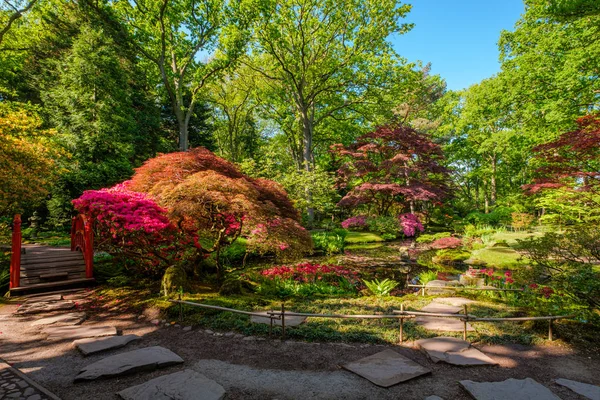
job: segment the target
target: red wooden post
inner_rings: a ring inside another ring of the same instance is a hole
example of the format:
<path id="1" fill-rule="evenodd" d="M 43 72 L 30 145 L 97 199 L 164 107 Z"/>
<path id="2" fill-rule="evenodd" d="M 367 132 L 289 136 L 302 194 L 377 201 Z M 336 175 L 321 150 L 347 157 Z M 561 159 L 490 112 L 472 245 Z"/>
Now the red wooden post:
<path id="1" fill-rule="evenodd" d="M 82 215 L 82 218 L 84 222 L 84 238 L 85 242 L 84 255 L 86 266 L 86 278 L 93 278 L 93 238 L 92 223 L 89 219 Z"/>
<path id="2" fill-rule="evenodd" d="M 21 248 L 21 242 L 22 238 L 21 229 L 21 214 L 16 214 L 13 221 L 12 244 L 12 249 L 10 271 L 10 283 L 9 288 L 14 288 L 19 287 L 20 281 Z"/>

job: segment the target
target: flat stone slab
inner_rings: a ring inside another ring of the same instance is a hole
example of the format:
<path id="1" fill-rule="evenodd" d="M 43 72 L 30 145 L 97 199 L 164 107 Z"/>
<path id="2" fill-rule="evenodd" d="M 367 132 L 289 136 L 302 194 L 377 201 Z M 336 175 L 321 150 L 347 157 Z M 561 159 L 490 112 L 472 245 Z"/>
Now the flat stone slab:
<path id="1" fill-rule="evenodd" d="M 138 335 L 130 334 L 129 335 L 115 336 L 96 338 L 89 338 L 76 340 L 72 343 L 86 356 L 90 354 L 126 346 L 130 342 L 142 339 Z"/>
<path id="2" fill-rule="evenodd" d="M 370 381 L 376 385 L 383 387 L 389 387 L 394 385 L 417 377 L 423 375 L 431 373 L 430 370 L 390 349 L 383 351 L 356 361 L 343 365 L 344 368 Z"/>
<path id="3" fill-rule="evenodd" d="M 168 349 L 158 346 L 154 346 L 121 353 L 107 357 L 83 368 L 74 379 L 74 382 L 93 380 L 101 378 L 117 376 L 136 372 L 142 370 L 152 370 L 177 364 L 184 363 L 183 359 Z"/>
<path id="4" fill-rule="evenodd" d="M 433 302 L 426 306 L 421 308 L 421 311 L 433 313 L 442 313 L 455 314 L 460 312 L 464 309 L 462 307 L 449 305 L 436 302 Z"/>
<path id="5" fill-rule="evenodd" d="M 460 319 L 456 318 L 445 318 L 435 317 L 419 316 L 415 318 L 415 322 L 419 325 L 426 329 L 431 330 L 437 331 L 456 332 L 462 332 L 464 328 L 463 323 Z M 473 327 L 467 322 L 467 331 L 474 331 Z"/>
<path id="6" fill-rule="evenodd" d="M 438 303 L 446 304 L 462 308 L 465 304 L 470 304 L 477 303 L 477 301 L 465 298 L 457 297 L 440 297 L 442 298 L 437 298 L 433 300 L 433 302 Z"/>
<path id="7" fill-rule="evenodd" d="M 494 365 L 498 363 L 477 349 L 473 347 L 466 341 L 457 338 L 449 337 L 438 337 L 436 338 L 416 340 L 416 345 L 427 354 L 432 361 L 436 363 L 440 361 L 455 365 L 471 366 L 472 365 Z"/>
<path id="8" fill-rule="evenodd" d="M 504 400 L 508 399 L 513 400 L 559 400 L 561 399 L 549 390 L 549 389 L 532 379 L 528 378 L 521 380 L 511 378 L 501 382 L 476 382 L 468 380 L 460 381 L 460 384 L 477 400 Z"/>
<path id="9" fill-rule="evenodd" d="M 285 323 L 286 327 L 292 327 L 300 325 L 306 321 L 307 317 L 297 316 L 285 316 Z M 265 317 L 257 316 L 251 316 L 251 322 L 256 323 L 266 324 L 270 324 L 271 318 L 270 320 L 269 315 L 266 311 L 257 313 L 265 315 Z M 282 321 L 279 319 L 273 319 L 273 326 L 282 326 Z"/>
<path id="10" fill-rule="evenodd" d="M 562 378 L 561 378 L 554 381 L 559 385 L 566 387 L 578 394 L 592 400 L 600 400 L 600 387 L 593 385 Z"/>
<path id="11" fill-rule="evenodd" d="M 62 295 L 60 294 L 51 294 L 53 295 L 48 295 L 38 296 L 27 298 L 27 299 L 24 304 L 29 304 L 41 302 L 59 301 L 63 300 Z"/>
<path id="12" fill-rule="evenodd" d="M 75 303 L 72 301 L 54 301 L 50 302 L 36 302 L 30 303 L 26 302 L 17 309 L 16 314 L 26 315 L 27 314 L 45 313 L 54 311 L 69 310 L 75 307 Z"/>
<path id="13" fill-rule="evenodd" d="M 48 334 L 47 339 L 75 339 L 108 336 L 116 335 L 117 331 L 115 327 L 109 326 L 59 326 L 55 327 L 51 327 L 45 328 L 43 332 Z"/>
<path id="14" fill-rule="evenodd" d="M 158 400 L 169 400 L 173 399 L 182 400 L 194 400 L 198 399 L 207 400 L 221 400 L 225 394 L 225 389 L 218 383 L 202 374 L 192 370 L 186 369 L 186 370 L 156 378 L 139 385 L 128 388 L 119 392 L 118 395 L 125 400 L 145 400 L 149 399 Z"/>
<path id="15" fill-rule="evenodd" d="M 71 313 L 61 314 L 36 320 L 31 323 L 31 326 L 49 325 L 57 323 L 64 324 L 73 325 L 77 325 L 81 323 L 85 320 L 86 316 L 86 312 L 80 312 L 78 313 Z"/>

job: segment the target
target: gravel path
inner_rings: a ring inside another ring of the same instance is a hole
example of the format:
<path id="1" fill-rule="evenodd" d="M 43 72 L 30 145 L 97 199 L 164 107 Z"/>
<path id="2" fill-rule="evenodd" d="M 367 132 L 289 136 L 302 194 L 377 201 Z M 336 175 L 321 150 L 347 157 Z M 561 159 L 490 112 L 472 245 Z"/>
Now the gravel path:
<path id="1" fill-rule="evenodd" d="M 598 385 L 600 381 L 600 357 L 596 354 L 584 354 L 565 347 L 553 346 L 533 347 L 514 345 L 476 346 L 499 362 L 500 366 L 463 368 L 440 363 L 434 364 L 422 353 L 411 348 L 411 342 L 404 346 L 352 344 L 324 344 L 249 338 L 231 335 L 216 335 L 196 327 L 187 332 L 180 328 L 155 326 L 148 321 L 152 317 L 140 318 L 138 314 L 124 312 L 120 305 L 91 303 L 85 299 L 74 297 L 79 309 L 88 312 L 89 318 L 84 324 L 90 326 L 112 325 L 124 334 L 137 334 L 143 339 L 129 344 L 124 348 L 84 357 L 73 346 L 71 341 L 46 340 L 38 327 L 30 326 L 35 316 L 11 316 L 17 305 L 0 306 L 0 356 L 64 400 L 90 398 L 99 399 L 115 399 L 115 392 L 159 376 L 190 368 L 210 376 L 227 389 L 226 399 L 384 399 L 422 399 L 433 394 L 446 399 L 468 400 L 470 396 L 458 385 L 458 380 L 469 379 L 475 381 L 498 381 L 510 378 L 522 379 L 529 377 L 545 385 L 564 400 L 578 399 L 578 395 L 552 382 L 558 378 L 566 378 Z M 185 360 L 184 364 L 160 370 L 100 381 L 73 384 L 73 379 L 81 368 L 104 357 L 124 351 L 158 345 L 170 349 Z M 390 348 L 432 370 L 432 374 L 384 390 L 351 373 L 341 369 L 340 365 L 378 352 L 386 348 Z"/>

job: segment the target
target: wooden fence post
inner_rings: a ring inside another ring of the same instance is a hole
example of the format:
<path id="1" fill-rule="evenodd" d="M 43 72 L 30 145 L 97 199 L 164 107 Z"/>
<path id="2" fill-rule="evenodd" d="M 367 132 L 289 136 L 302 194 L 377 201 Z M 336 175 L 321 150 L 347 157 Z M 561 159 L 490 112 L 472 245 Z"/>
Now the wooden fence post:
<path id="1" fill-rule="evenodd" d="M 402 343 L 403 343 L 403 328 L 404 318 L 402 317 L 400 317 L 400 335 L 399 342 Z M 400 310 L 403 314 L 404 312 L 404 303 L 401 303 L 401 307 Z"/>
<path id="2" fill-rule="evenodd" d="M 468 311 L 467 304 L 465 304 L 463 305 L 464 309 L 464 312 L 465 316 L 463 322 L 463 340 L 467 341 L 467 329 L 468 315 Z"/>
<path id="3" fill-rule="evenodd" d="M 553 320 L 551 319 L 549 319 L 548 338 L 549 341 L 553 341 Z"/>
<path id="4" fill-rule="evenodd" d="M 285 339 L 285 305 L 283 302 L 281 305 L 281 313 L 282 331 L 282 339 Z"/>

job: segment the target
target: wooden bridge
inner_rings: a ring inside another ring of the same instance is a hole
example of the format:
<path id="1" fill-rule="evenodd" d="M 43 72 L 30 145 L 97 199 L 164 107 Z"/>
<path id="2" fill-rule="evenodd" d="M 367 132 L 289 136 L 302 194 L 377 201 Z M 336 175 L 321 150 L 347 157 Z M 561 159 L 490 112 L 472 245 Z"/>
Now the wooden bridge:
<path id="1" fill-rule="evenodd" d="M 10 292 L 37 291 L 48 291 L 55 288 L 85 284 L 93 282 L 93 235 L 91 225 L 85 216 L 79 215 L 72 220 L 71 237 L 71 248 L 36 245 L 23 245 L 21 231 L 21 215 L 15 215 L 13 222 L 11 266 L 10 264 Z"/>

